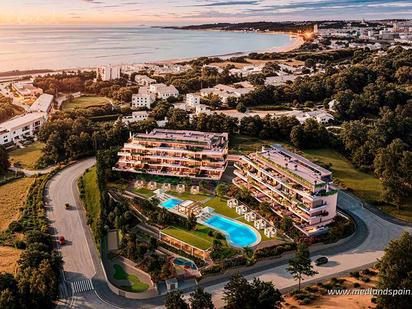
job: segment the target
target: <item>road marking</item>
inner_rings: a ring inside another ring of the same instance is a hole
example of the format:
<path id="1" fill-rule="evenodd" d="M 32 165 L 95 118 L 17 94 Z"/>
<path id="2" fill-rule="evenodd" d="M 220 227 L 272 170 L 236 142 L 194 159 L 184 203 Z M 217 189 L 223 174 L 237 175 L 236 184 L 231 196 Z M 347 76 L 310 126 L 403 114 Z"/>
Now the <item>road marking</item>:
<path id="1" fill-rule="evenodd" d="M 73 295 L 84 292 L 94 290 L 94 288 L 91 280 L 89 279 L 85 280 L 83 280 L 72 282 L 70 282 L 72 293 Z"/>

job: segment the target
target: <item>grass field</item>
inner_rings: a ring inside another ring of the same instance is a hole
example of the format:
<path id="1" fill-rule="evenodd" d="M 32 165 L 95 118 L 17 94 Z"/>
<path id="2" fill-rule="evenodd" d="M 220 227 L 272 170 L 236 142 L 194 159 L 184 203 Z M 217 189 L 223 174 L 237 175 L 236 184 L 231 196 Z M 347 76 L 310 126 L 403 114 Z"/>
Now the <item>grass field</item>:
<path id="1" fill-rule="evenodd" d="M 115 272 L 113 276 L 115 280 L 125 280 L 129 281 L 130 285 L 124 286 L 126 285 L 122 285 L 121 288 L 128 291 L 137 293 L 146 291 L 149 288 L 148 284 L 141 282 L 137 276 L 128 274 L 123 268 L 123 267 L 117 264 L 112 265 L 114 266 Z"/>
<path id="2" fill-rule="evenodd" d="M 67 101 L 63 103 L 62 108 L 64 110 L 72 110 L 78 108 L 88 108 L 94 106 L 102 106 L 110 103 L 109 99 L 105 97 L 93 96 L 81 96 L 83 97 L 76 98 L 71 101 L 72 102 L 67 102 Z"/>
<path id="3" fill-rule="evenodd" d="M 94 221 L 92 222 L 97 222 L 100 215 L 101 210 L 100 193 L 98 186 L 97 181 L 96 167 L 92 167 L 83 175 L 82 180 L 85 192 L 84 195 L 84 202 L 88 217 Z"/>
<path id="4" fill-rule="evenodd" d="M 131 190 L 133 191 L 133 192 L 146 198 L 150 198 L 154 196 L 155 194 L 154 192 L 146 188 L 142 188 L 138 189 L 135 188 Z"/>
<path id="5" fill-rule="evenodd" d="M 0 231 L 7 229 L 8 225 L 19 217 L 20 213 L 20 208 L 23 207 L 26 200 L 27 194 L 30 187 L 34 180 L 34 178 L 21 178 L 0 186 Z"/>
<path id="6" fill-rule="evenodd" d="M 0 246 L 0 273 L 2 272 L 6 272 L 11 274 L 15 274 L 17 267 L 17 261 L 19 260 L 22 250 L 17 249 L 12 247 Z"/>
<path id="7" fill-rule="evenodd" d="M 211 247 L 214 239 L 214 237 L 209 236 L 208 233 L 213 230 L 203 225 L 197 223 L 196 230 L 192 231 L 188 231 L 172 226 L 162 230 L 162 232 L 173 237 L 183 241 L 196 247 L 205 250 Z"/>
<path id="8" fill-rule="evenodd" d="M 210 195 L 199 193 L 201 194 L 192 194 L 188 192 L 179 193 L 175 191 L 168 191 L 167 193 L 178 198 L 183 200 L 202 201 L 208 198 L 209 196 Z"/>
<path id="9" fill-rule="evenodd" d="M 230 139 L 229 148 L 229 153 L 232 154 L 246 154 L 254 152 L 259 151 L 261 150 L 262 146 L 277 143 L 283 144 L 283 142 L 276 140 L 260 140 L 262 139 L 252 137 L 239 135 L 235 135 Z"/>
<path id="10" fill-rule="evenodd" d="M 31 169 L 35 169 L 36 164 L 41 157 L 42 155 L 42 149 L 44 146 L 44 144 L 40 142 L 35 142 L 31 144 L 22 149 L 17 149 L 10 152 L 10 162 L 14 164 L 18 164 L 22 166 L 24 168 Z"/>

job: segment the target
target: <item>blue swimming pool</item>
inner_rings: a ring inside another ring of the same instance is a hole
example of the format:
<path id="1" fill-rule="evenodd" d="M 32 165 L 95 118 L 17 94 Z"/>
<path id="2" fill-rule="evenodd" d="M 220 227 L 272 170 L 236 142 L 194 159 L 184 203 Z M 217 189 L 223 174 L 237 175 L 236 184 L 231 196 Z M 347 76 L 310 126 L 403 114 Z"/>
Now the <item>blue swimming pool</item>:
<path id="1" fill-rule="evenodd" d="M 174 259 L 173 263 L 178 266 L 188 267 L 189 268 L 193 269 L 197 269 L 196 265 L 191 261 L 190 260 L 179 257 L 178 257 Z"/>
<path id="2" fill-rule="evenodd" d="M 167 200 L 160 204 L 160 206 L 164 207 L 165 208 L 169 209 L 173 208 L 181 203 L 183 201 L 173 198 L 171 198 Z"/>
<path id="3" fill-rule="evenodd" d="M 218 215 L 214 215 L 206 220 L 204 224 L 221 232 L 225 234 L 229 244 L 235 247 L 245 247 L 257 244 L 260 240 L 260 234 L 253 228 L 241 223 L 231 219 Z"/>

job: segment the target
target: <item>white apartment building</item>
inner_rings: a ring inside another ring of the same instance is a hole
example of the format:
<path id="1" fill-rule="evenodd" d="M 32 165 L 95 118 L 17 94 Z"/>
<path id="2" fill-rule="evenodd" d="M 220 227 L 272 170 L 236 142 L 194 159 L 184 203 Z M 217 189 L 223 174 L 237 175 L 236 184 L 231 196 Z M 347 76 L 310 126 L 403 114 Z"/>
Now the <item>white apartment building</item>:
<path id="1" fill-rule="evenodd" d="M 288 82 L 293 82 L 297 77 L 296 75 L 290 74 L 284 74 L 286 75 L 273 76 L 267 77 L 265 80 L 265 85 L 268 86 L 268 85 L 277 86 L 286 84 Z"/>
<path id="2" fill-rule="evenodd" d="M 170 97 L 176 97 L 179 95 L 179 91 L 172 85 L 170 85 L 168 86 L 162 83 L 158 83 L 156 84 L 151 84 L 149 87 L 149 88 L 150 93 L 156 94 L 157 98 L 162 99 L 166 99 Z"/>
<path id="3" fill-rule="evenodd" d="M 0 144 L 6 144 L 25 139 L 25 138 L 34 136 L 37 131 L 39 130 L 42 125 L 47 119 L 47 113 L 41 112 L 34 112 L 19 116 L 11 119 L 7 121 L 0 124 Z"/>
<path id="4" fill-rule="evenodd" d="M 136 75 L 135 78 L 135 80 L 139 86 L 148 86 L 152 84 L 156 83 L 156 80 L 149 77 L 145 75 Z"/>
<path id="5" fill-rule="evenodd" d="M 53 95 L 47 94 L 41 94 L 36 100 L 30 107 L 30 112 L 37 112 L 48 113 L 50 112 L 52 108 L 53 98 L 54 98 Z"/>
<path id="6" fill-rule="evenodd" d="M 286 216 L 291 218 L 295 227 L 307 236 L 315 236 L 327 231 L 327 225 L 332 222 L 336 215 L 337 197 L 339 192 L 331 187 L 332 181 L 332 173 L 299 155 L 289 151 L 278 145 L 272 145 L 271 147 L 247 156 L 243 156 L 235 163 L 235 167 L 233 183 L 240 188 L 246 187 L 259 202 L 268 202 L 271 206 L 271 211 L 282 217 Z"/>
<path id="7" fill-rule="evenodd" d="M 154 103 L 156 98 L 154 94 L 148 93 L 139 93 L 137 94 L 133 94 L 132 97 L 131 107 L 136 109 L 139 108 L 145 108 L 150 109 L 152 103 Z"/>
<path id="8" fill-rule="evenodd" d="M 148 119 L 149 113 L 146 111 L 136 111 L 131 113 L 133 114 L 130 116 L 123 117 L 122 120 L 123 123 L 127 124 L 136 122 L 146 120 Z"/>
<path id="9" fill-rule="evenodd" d="M 107 81 L 111 80 L 118 79 L 121 77 L 121 66 L 116 66 L 106 65 L 108 66 L 104 66 L 97 68 L 97 78 L 99 78 L 100 77 L 102 81 Z"/>
<path id="10" fill-rule="evenodd" d="M 240 97 L 254 90 L 254 88 L 253 87 L 249 87 L 237 88 L 227 85 L 221 84 L 219 84 L 212 88 L 204 88 L 200 90 L 200 95 L 204 97 L 206 97 L 210 95 L 215 95 L 219 97 L 223 104 L 225 104 L 226 103 L 228 98 L 231 97 Z"/>
<path id="11" fill-rule="evenodd" d="M 193 108 L 200 104 L 201 98 L 200 96 L 192 93 L 190 93 L 186 95 L 186 106 L 189 107 Z"/>

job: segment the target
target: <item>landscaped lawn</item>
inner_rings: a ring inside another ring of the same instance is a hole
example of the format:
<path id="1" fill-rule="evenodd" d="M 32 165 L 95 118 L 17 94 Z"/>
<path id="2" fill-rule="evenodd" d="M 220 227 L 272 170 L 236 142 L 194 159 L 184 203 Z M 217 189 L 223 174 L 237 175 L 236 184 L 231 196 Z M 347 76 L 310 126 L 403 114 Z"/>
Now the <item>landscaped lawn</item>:
<path id="1" fill-rule="evenodd" d="M 138 189 L 134 188 L 133 190 L 132 188 L 132 193 L 133 192 L 146 198 L 150 198 L 154 196 L 155 194 L 154 192 L 146 188 L 142 188 Z"/>
<path id="2" fill-rule="evenodd" d="M 213 231 L 211 229 L 201 224 L 197 224 L 196 230 L 190 231 L 184 230 L 177 227 L 172 226 L 162 230 L 162 232 L 175 238 L 181 240 L 198 248 L 205 250 L 211 247 L 214 239 L 215 238 L 208 235 L 209 231 Z"/>
<path id="3" fill-rule="evenodd" d="M 93 96 L 81 96 L 83 97 L 75 98 L 70 102 L 67 101 L 63 103 L 62 108 L 62 110 L 72 110 L 76 108 L 86 108 L 94 106 L 102 106 L 107 104 L 111 104 L 109 99 L 105 97 Z"/>
<path id="4" fill-rule="evenodd" d="M 14 164 L 18 164 L 22 166 L 24 168 L 31 169 L 35 169 L 36 165 L 36 164 L 41 157 L 42 155 L 42 149 L 44 146 L 44 144 L 40 142 L 35 142 L 23 148 L 19 148 L 10 152 L 10 162 Z"/>
<path id="5" fill-rule="evenodd" d="M 168 191 L 167 193 L 173 196 L 183 200 L 202 201 L 208 198 L 209 196 L 209 195 L 202 193 L 196 194 L 192 194 L 189 192 L 177 193 L 179 192 L 173 191 Z"/>
<path id="6" fill-rule="evenodd" d="M 229 152 L 232 154 L 248 154 L 253 152 L 260 151 L 264 145 L 269 145 L 278 143 L 282 144 L 284 143 L 276 140 L 262 140 L 258 138 L 250 137 L 251 136 L 234 135 L 236 136 L 231 137 L 229 145 Z"/>
<path id="7" fill-rule="evenodd" d="M 121 286 L 122 289 L 132 292 L 136 292 L 137 293 L 146 291 L 149 287 L 149 285 L 145 283 L 141 282 L 137 276 L 128 274 L 123 268 L 122 266 L 118 264 L 114 264 L 113 266 L 115 270 L 115 272 L 113 276 L 115 280 L 126 280 L 130 282 L 130 285 L 125 285 Z"/>
<path id="8" fill-rule="evenodd" d="M 82 182 L 85 190 L 84 197 L 84 201 L 85 207 L 87 211 L 88 217 L 91 218 L 92 222 L 91 224 L 95 223 L 99 221 L 101 211 L 100 198 L 100 192 L 98 186 L 97 180 L 96 167 L 91 167 L 82 177 Z"/>
<path id="9" fill-rule="evenodd" d="M 0 186 L 0 231 L 7 229 L 8 225 L 13 221 L 18 219 L 20 214 L 20 209 L 24 206 L 26 199 L 28 191 L 30 187 L 34 181 L 34 178 L 22 178 L 9 182 Z"/>

